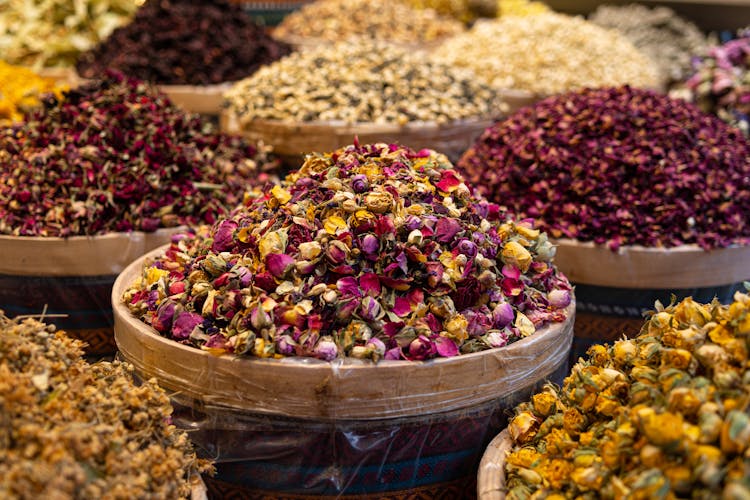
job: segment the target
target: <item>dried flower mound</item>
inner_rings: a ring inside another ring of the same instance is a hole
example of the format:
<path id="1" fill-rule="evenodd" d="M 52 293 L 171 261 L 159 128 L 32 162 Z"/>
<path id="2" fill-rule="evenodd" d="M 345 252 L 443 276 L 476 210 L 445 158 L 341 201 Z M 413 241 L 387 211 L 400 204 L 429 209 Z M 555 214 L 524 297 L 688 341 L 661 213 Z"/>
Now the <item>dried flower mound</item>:
<path id="1" fill-rule="evenodd" d="M 675 89 L 675 96 L 685 98 L 694 103 L 704 112 L 716 114 L 720 119 L 741 129 L 746 136 L 750 134 L 750 31 L 744 31 L 737 39 L 731 40 L 722 45 L 709 48 L 707 55 L 694 59 L 692 76 L 688 78 L 682 87 Z"/>
<path id="2" fill-rule="evenodd" d="M 378 123 L 403 124 L 414 122 L 436 122 L 441 123 L 470 118 L 485 117 L 497 111 L 496 92 L 476 77 L 473 72 L 454 68 L 399 47 L 365 40 L 346 42 L 293 54 L 261 69 L 252 76 L 236 84 L 225 96 L 229 110 L 238 117 L 241 125 L 260 119 L 296 122 Z"/>
<path id="3" fill-rule="evenodd" d="M 378 144 L 361 146 L 356 144 L 332 153 L 309 155 L 301 169 L 251 203 L 192 238 L 177 238 L 163 256 L 145 266 L 143 277 L 126 290 L 123 299 L 133 313 L 168 338 L 218 354 L 227 353 L 260 357 L 308 356 L 328 360 L 347 358 L 427 360 L 500 347 L 529 335 L 546 324 L 565 320 L 572 293 L 569 282 L 549 262 L 555 250 L 530 221 L 499 220 L 498 207 L 474 196 L 444 155 L 427 150 L 416 152 L 394 145 Z"/>
<path id="4" fill-rule="evenodd" d="M 274 35 L 281 38 L 290 37 L 325 40 L 334 42 L 356 37 L 413 45 L 435 42 L 460 33 L 465 30 L 459 21 L 441 15 L 432 9 L 416 10 L 403 0 L 316 0 L 288 15 L 274 31 Z"/>
<path id="5" fill-rule="evenodd" d="M 41 77 L 28 68 L 13 65 L 0 61 L 0 125 L 4 126 L 22 119 L 24 113 L 41 106 L 40 96 L 47 93 L 55 93 L 59 98 L 63 88 L 57 87 L 53 80 Z"/>
<path id="6" fill-rule="evenodd" d="M 37 68 L 59 66 L 69 67 L 74 65 L 79 54 L 91 48 L 105 38 L 116 28 L 128 22 L 139 2 L 131 0 L 3 0 L 0 10 L 0 53 L 5 61 L 14 64 Z"/>
<path id="7" fill-rule="evenodd" d="M 0 311 L 0 419 L 3 423 L 0 433 L 0 497 L 21 499 L 56 498 L 189 498 L 191 489 L 188 475 L 211 470 L 209 463 L 197 459 L 187 435 L 170 424 L 171 407 L 167 396 L 153 379 L 136 386 L 131 377 L 132 366 L 118 362 L 89 364 L 82 357 L 81 343 L 36 320 L 8 320 Z"/>
<path id="8" fill-rule="evenodd" d="M 527 16 L 505 16 L 496 20 L 479 22 L 467 33 L 454 37 L 436 49 L 435 57 L 453 66 L 469 68 L 498 88 L 524 90 L 542 94 L 551 94 L 587 87 L 628 84 L 639 87 L 655 87 L 659 84 L 656 66 L 622 35 L 615 31 L 602 28 L 580 18 L 550 12 Z"/>
<path id="9" fill-rule="evenodd" d="M 587 358 L 579 360 L 560 388 L 551 386 L 517 407 L 508 428 L 514 445 L 507 457 L 505 469 L 510 500 L 532 498 L 747 498 L 750 492 L 747 480 L 750 463 L 750 420 L 747 410 L 750 399 L 750 376 L 748 350 L 750 335 L 750 296 L 737 292 L 731 305 L 697 303 L 689 298 L 665 308 L 659 303 L 636 339 L 623 339 L 611 345 L 596 345 L 589 349 Z"/>
<path id="10" fill-rule="evenodd" d="M 683 81 L 691 72 L 691 59 L 704 53 L 709 46 L 706 37 L 694 23 L 677 15 L 672 9 L 664 6 L 650 7 L 638 4 L 626 5 L 600 5 L 588 20 L 602 27 L 617 30 L 627 37 L 636 47 L 655 62 L 659 67 L 662 81 L 668 84 Z"/>
<path id="11" fill-rule="evenodd" d="M 708 249 L 748 243 L 750 228 L 750 145 L 737 129 L 728 126 L 716 118 L 702 113 L 693 105 L 650 91 L 620 87 L 585 90 L 547 99 L 518 112 L 488 129 L 458 163 L 465 176 L 490 200 L 500 203 L 519 216 L 538 218 L 540 228 L 555 238 L 563 237 L 609 245 L 614 251 L 621 245 L 641 245 L 649 247 L 671 247 L 694 243 Z"/>
<path id="12" fill-rule="evenodd" d="M 497 0 L 497 16 L 527 16 L 550 12 L 550 8 L 545 3 L 537 1 L 521 0 Z"/>
<path id="13" fill-rule="evenodd" d="M 87 78 L 100 77 L 108 67 L 146 81 L 165 84 L 207 85 L 239 80 L 253 73 L 261 66 L 281 58 L 291 52 L 288 45 L 274 39 L 266 33 L 265 28 L 255 23 L 241 6 L 224 0 L 216 0 L 209 2 L 190 0 L 149 0 L 139 9 L 131 23 L 117 29 L 104 42 L 79 57 L 76 67 L 80 75 Z"/>
<path id="14" fill-rule="evenodd" d="M 66 93 L 64 100 L 46 99 L 44 108 L 27 116 L 25 121 L 0 131 L 0 233 L 21 236 L 73 236 L 137 230 L 148 231 L 185 224 L 211 223 L 242 201 L 242 191 L 255 183 L 262 183 L 267 175 L 260 173 L 274 166 L 262 152 L 238 138 L 217 134 L 196 115 L 189 115 L 172 105 L 167 98 L 145 84 L 111 72 L 107 77 Z"/>

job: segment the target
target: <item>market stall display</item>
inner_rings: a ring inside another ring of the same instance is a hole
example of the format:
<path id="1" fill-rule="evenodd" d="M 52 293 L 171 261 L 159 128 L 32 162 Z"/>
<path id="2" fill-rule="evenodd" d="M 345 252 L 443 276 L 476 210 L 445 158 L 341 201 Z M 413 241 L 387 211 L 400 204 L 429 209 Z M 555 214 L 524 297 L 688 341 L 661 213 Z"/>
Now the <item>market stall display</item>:
<path id="1" fill-rule="evenodd" d="M 750 30 L 744 30 L 739 37 L 718 46 L 714 46 L 709 49 L 707 54 L 693 61 L 693 71 L 683 84 L 675 87 L 672 96 L 682 98 L 694 103 L 705 112 L 714 114 L 724 121 L 740 129 L 746 136 L 750 134 L 750 67 Z"/>
<path id="2" fill-rule="evenodd" d="M 59 96 L 65 88 L 57 85 L 54 80 L 40 76 L 31 70 L 25 67 L 16 66 L 0 61 L 0 126 L 6 126 L 13 122 L 20 121 L 25 113 L 41 106 L 41 98 L 44 94 L 53 93 Z"/>
<path id="3" fill-rule="evenodd" d="M 526 100 L 519 100 L 515 107 L 530 104 L 544 96 L 586 87 L 629 84 L 638 87 L 659 87 L 657 67 L 622 35 L 615 31 L 602 28 L 583 19 L 550 12 L 531 16 L 506 16 L 493 21 L 485 20 L 478 22 L 465 34 L 454 37 L 436 49 L 433 54 L 438 60 L 455 67 L 468 68 L 497 88 L 511 90 L 527 94 Z"/>
<path id="4" fill-rule="evenodd" d="M 105 38 L 116 28 L 126 23 L 136 10 L 138 2 L 131 0 L 78 0 L 74 2 L 67 0 L 5 0 L 0 11 L 0 52 L 2 59 L 12 64 L 32 67 L 36 69 L 56 67 L 72 67 L 80 53 L 89 49 Z"/>
<path id="5" fill-rule="evenodd" d="M 217 453 L 218 480 L 240 489 L 327 495 L 371 493 L 380 494 L 413 488 L 465 487 L 488 435 L 503 419 L 504 407 L 565 367 L 571 338 L 574 302 L 568 281 L 549 263 L 554 250 L 529 220 L 513 221 L 481 198 L 475 198 L 444 155 L 384 144 L 352 145 L 333 153 L 309 155 L 301 170 L 225 219 L 129 265 L 115 283 L 116 338 L 121 354 L 147 377 L 156 376 L 164 387 L 174 390 L 201 448 Z M 276 476 L 259 474 L 268 468 L 285 472 Z M 263 440 L 250 439 L 263 427 Z M 419 469 L 420 463 L 433 463 L 434 469 Z M 397 443 L 382 438 L 398 435 Z"/>
<path id="6" fill-rule="evenodd" d="M 132 379 L 132 367 L 121 362 L 88 364 L 82 357 L 82 345 L 51 326 L 33 319 L 11 320 L 0 313 L 0 409 L 3 423 L 0 445 L 0 497 L 21 499 L 58 498 L 186 498 L 204 491 L 198 473 L 211 471 L 210 463 L 197 458 L 186 433 L 176 428 L 169 420 L 172 409 L 167 396 L 153 379 L 137 386 Z"/>
<path id="7" fill-rule="evenodd" d="M 692 72 L 691 59 L 704 54 L 708 48 L 708 39 L 694 23 L 676 14 L 671 8 L 664 6 L 650 7 L 639 4 L 628 4 L 626 5 L 600 5 L 589 17 L 590 21 L 603 27 L 619 31 L 632 42 L 634 46 L 656 63 L 660 70 L 661 80 L 667 88 L 675 83 L 684 81 Z"/>
<path id="8" fill-rule="evenodd" d="M 742 498 L 750 495 L 747 481 L 747 450 L 750 443 L 750 422 L 746 409 L 748 378 L 748 335 L 750 331 L 750 296 L 738 292 L 730 305 L 701 304 L 689 299 L 660 308 L 644 323 L 638 338 L 590 348 L 587 358 L 576 364 L 560 389 L 550 386 L 517 407 L 508 428 L 490 447 L 479 467 L 479 500 L 517 499 L 533 497 L 662 498 L 691 496 L 695 498 Z"/>
<path id="9" fill-rule="evenodd" d="M 79 57 L 75 68 L 83 78 L 96 78 L 105 74 L 107 69 L 113 69 L 133 77 L 156 84 L 177 104 L 190 111 L 219 115 L 222 94 L 230 83 L 249 76 L 259 68 L 290 53 L 290 47 L 267 34 L 265 28 L 255 23 L 240 5 L 221 0 L 210 2 L 198 2 L 191 0 L 149 0 L 138 10 L 132 22 L 115 30 L 108 38 Z"/>
<path id="10" fill-rule="evenodd" d="M 640 316 L 658 299 L 667 303 L 672 292 L 681 297 L 692 295 L 708 302 L 716 295 L 726 302 L 749 274 L 750 145 L 740 132 L 691 105 L 655 92 L 625 87 L 583 90 L 553 97 L 521 110 L 487 130 L 459 162 L 459 168 L 481 193 L 521 217 L 533 217 L 558 245 L 557 264 L 577 286 L 579 312 L 575 355 L 581 354 L 592 337 L 600 340 L 601 331 L 635 333 Z M 604 320 L 619 321 L 618 328 L 601 328 Z"/>
<path id="11" fill-rule="evenodd" d="M 274 35 L 293 44 L 308 46 L 345 40 L 355 37 L 389 42 L 411 47 L 424 47 L 433 45 L 464 31 L 464 27 L 459 21 L 439 14 L 431 9 L 415 9 L 402 0 L 317 0 L 288 15 L 274 30 Z"/>
<path id="12" fill-rule="evenodd" d="M 491 121 L 491 114 L 504 109 L 495 91 L 476 77 L 471 71 L 452 68 L 399 47 L 367 41 L 341 43 L 291 55 L 260 70 L 252 76 L 234 85 L 226 94 L 225 129 L 271 145 L 278 154 L 299 157 L 306 152 L 331 150 L 347 145 L 356 134 L 362 142 L 396 141 L 414 148 L 434 147 L 456 159 Z"/>
<path id="13" fill-rule="evenodd" d="M 186 114 L 171 104 L 167 98 L 141 82 L 112 73 L 107 77 L 66 93 L 62 99 L 48 98 L 44 106 L 13 126 L 0 130 L 0 246 L 4 258 L 0 262 L 0 304 L 10 315 L 49 313 L 67 315 L 56 320 L 58 325 L 90 342 L 92 352 L 113 352 L 110 292 L 116 276 L 130 260 L 169 241 L 171 233 L 180 226 L 213 222 L 241 201 L 244 190 L 268 179 L 267 170 L 276 166 L 264 152 L 236 137 L 216 134 L 196 116 Z"/>

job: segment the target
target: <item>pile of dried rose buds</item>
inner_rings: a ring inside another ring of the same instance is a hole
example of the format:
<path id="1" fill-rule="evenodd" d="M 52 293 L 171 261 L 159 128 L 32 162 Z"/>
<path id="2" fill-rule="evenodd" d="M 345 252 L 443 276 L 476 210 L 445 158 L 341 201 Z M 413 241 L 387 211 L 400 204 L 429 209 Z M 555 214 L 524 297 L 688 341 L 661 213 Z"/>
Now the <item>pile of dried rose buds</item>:
<path id="1" fill-rule="evenodd" d="M 238 138 L 218 134 L 196 115 L 189 115 L 172 105 L 166 97 L 145 84 L 110 72 L 106 78 L 67 92 L 61 100 L 49 97 L 43 108 L 27 116 L 25 120 L 0 131 L 0 233 L 21 236 L 57 236 L 88 235 L 135 230 L 148 231 L 185 224 L 211 223 L 241 202 L 243 189 L 266 178 L 262 172 L 275 166 L 262 152 Z"/>
<path id="2" fill-rule="evenodd" d="M 444 155 L 387 144 L 352 145 L 332 153 L 309 155 L 300 170 L 236 212 L 193 237 L 177 238 L 161 258 L 146 263 L 142 276 L 123 294 L 130 311 L 164 336 L 212 352 L 265 357 L 304 356 L 330 360 L 340 357 L 423 360 L 497 348 L 534 333 L 545 324 L 564 321 L 571 301 L 571 284 L 549 263 L 555 250 L 530 220 L 514 221 L 502 218 L 497 206 L 475 197 Z"/>
<path id="3" fill-rule="evenodd" d="M 750 296 L 738 292 L 733 303 L 727 306 L 716 302 L 704 306 L 689 298 L 665 308 L 659 304 L 637 338 L 620 340 L 611 346 L 596 345 L 589 350 L 588 359 L 579 361 L 560 389 L 550 386 L 518 407 L 508 429 L 514 445 L 508 456 L 505 469 L 510 499 L 541 498 L 747 498 L 750 494 L 747 478 L 750 465 L 750 417 L 748 413 L 750 378 L 748 347 L 750 336 Z"/>
<path id="4" fill-rule="evenodd" d="M 0 437 L 0 497 L 21 499 L 52 498 L 188 498 L 191 491 L 189 475 L 211 469 L 210 463 L 198 459 L 186 433 L 176 429 L 169 419 L 172 412 L 168 397 L 153 378 L 138 386 L 132 381 L 132 366 L 118 362 L 89 364 L 82 358 L 82 343 L 71 339 L 51 326 L 32 319 L 10 321 L 0 312 L 0 417 L 3 423 Z"/>
<path id="5" fill-rule="evenodd" d="M 486 130 L 473 147 L 459 161 L 458 166 L 470 182 L 491 201 L 499 203 L 520 217 L 533 217 L 554 239 L 563 237 L 609 245 L 613 250 L 622 245 L 643 245 L 649 247 L 671 247 L 687 244 L 697 244 L 706 249 L 747 243 L 750 236 L 750 144 L 738 130 L 699 110 L 691 104 L 654 92 L 626 87 L 587 89 L 546 99 L 531 107 L 526 107 Z"/>

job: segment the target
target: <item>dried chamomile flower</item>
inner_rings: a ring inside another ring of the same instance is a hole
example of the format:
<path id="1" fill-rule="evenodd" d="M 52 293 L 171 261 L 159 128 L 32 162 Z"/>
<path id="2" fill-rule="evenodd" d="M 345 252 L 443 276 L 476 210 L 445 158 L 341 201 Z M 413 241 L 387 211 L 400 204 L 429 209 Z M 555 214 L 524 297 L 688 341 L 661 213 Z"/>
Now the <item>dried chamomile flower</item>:
<path id="1" fill-rule="evenodd" d="M 471 30 L 447 41 L 435 50 L 435 57 L 453 66 L 470 68 L 497 88 L 523 90 L 545 95 L 586 87 L 629 84 L 638 87 L 655 87 L 659 84 L 657 67 L 622 35 L 615 31 L 602 28 L 583 19 L 550 12 L 527 16 L 504 16 L 496 20 L 477 22 Z"/>
<path id="2" fill-rule="evenodd" d="M 132 366 L 118 362 L 89 364 L 82 357 L 81 343 L 71 339 L 51 326 L 32 319 L 10 320 L 0 312 L 0 419 L 3 423 L 0 433 L 0 497 L 24 499 L 51 498 L 189 498 L 191 491 L 191 475 L 212 470 L 210 464 L 197 458 L 186 434 L 176 429 L 169 421 L 172 410 L 167 396 L 152 379 L 136 387 L 131 376 Z"/>
<path id="3" fill-rule="evenodd" d="M 660 306 L 646 322 L 637 338 L 620 340 L 611 346 L 593 345 L 586 359 L 579 360 L 560 388 L 550 386 L 517 407 L 508 429 L 514 445 L 507 456 L 505 468 L 508 499 L 545 498 L 717 498 L 744 498 L 750 495 L 747 479 L 750 468 L 750 418 L 746 410 L 750 402 L 750 378 L 748 348 L 750 337 L 750 296 L 738 292 L 730 305 L 698 303 L 689 298 L 665 308 Z"/>
<path id="4" fill-rule="evenodd" d="M 176 239 L 163 256 L 145 266 L 142 276 L 121 297 L 131 312 L 167 338 L 212 352 L 262 357 L 306 356 L 327 360 L 345 358 L 426 360 L 500 347 L 530 335 L 546 324 L 565 321 L 572 298 L 571 285 L 550 262 L 554 249 L 530 220 L 513 221 L 502 216 L 495 206 L 474 195 L 444 155 L 427 150 L 417 152 L 393 144 L 362 145 L 355 144 L 331 153 L 308 155 L 301 169 L 236 212 L 190 238 Z"/>

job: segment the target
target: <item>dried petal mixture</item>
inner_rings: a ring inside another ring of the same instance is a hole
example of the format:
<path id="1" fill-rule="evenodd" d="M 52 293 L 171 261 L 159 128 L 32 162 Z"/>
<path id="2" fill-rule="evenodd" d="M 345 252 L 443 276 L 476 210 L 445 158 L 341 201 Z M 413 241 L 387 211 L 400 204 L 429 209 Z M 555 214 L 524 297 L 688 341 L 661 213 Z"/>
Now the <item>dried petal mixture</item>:
<path id="1" fill-rule="evenodd" d="M 508 429 L 514 445 L 508 456 L 505 468 L 508 499 L 611 498 L 656 499 L 685 498 L 747 498 L 750 494 L 750 414 L 750 376 L 748 350 L 750 335 L 750 296 L 738 292 L 733 303 L 727 306 L 717 302 L 703 306 L 689 298 L 665 308 L 659 305 L 637 338 L 589 348 L 587 359 L 580 359 L 560 389 L 550 386 L 518 407 Z"/>
<path id="2" fill-rule="evenodd" d="M 256 24 L 240 5 L 221 0 L 208 2 L 191 0 L 149 0 L 138 11 L 132 22 L 116 30 L 103 42 L 80 57 L 77 63 L 78 74 L 86 78 L 95 78 L 104 74 L 107 68 L 115 69 L 135 78 L 162 84 L 208 85 L 239 80 L 253 73 L 260 67 L 290 53 L 290 46 L 267 35 L 264 27 Z"/>
<path id="3" fill-rule="evenodd" d="M 197 459 L 186 433 L 177 430 L 169 421 L 172 409 L 165 394 L 152 379 L 137 387 L 132 380 L 130 366 L 119 362 L 102 362 L 90 365 L 82 357 L 81 343 L 36 320 L 10 320 L 0 313 L 0 423 L 0 497 L 9 499 L 138 498 L 189 498 L 191 489 L 189 475 L 210 470 L 210 464 Z"/>
<path id="4" fill-rule="evenodd" d="M 489 199 L 506 207 L 518 216 L 538 219 L 540 228 L 556 238 L 563 237 L 609 245 L 614 251 L 622 245 L 641 245 L 649 247 L 671 247 L 695 243 L 708 250 L 750 242 L 750 144 L 738 130 L 684 102 L 655 92 L 625 87 L 584 90 L 546 99 L 533 106 L 524 108 L 488 129 L 458 163 L 467 180 Z"/>
<path id="5" fill-rule="evenodd" d="M 73 236 L 137 230 L 148 231 L 185 224 L 211 223 L 242 201 L 242 189 L 264 181 L 263 171 L 274 166 L 262 151 L 238 138 L 215 133 L 213 127 L 173 106 L 166 97 L 145 84 L 111 72 L 106 78 L 67 92 L 63 99 L 47 99 L 43 108 L 27 116 L 25 121 L 0 130 L 0 233 L 21 236 Z"/>
<path id="6" fill-rule="evenodd" d="M 384 123 L 403 125 L 412 122 L 434 122 L 443 123 L 462 119 L 484 117 L 498 110 L 496 92 L 478 79 L 471 71 L 453 68 L 402 48 L 368 41 L 345 42 L 291 55 L 261 69 L 250 77 L 237 83 L 225 96 L 229 111 L 237 116 L 242 126 L 256 119 L 266 119 L 293 122 Z"/>
<path id="7" fill-rule="evenodd" d="M 13 65 L 0 61 L 0 125 L 4 126 L 22 119 L 24 113 L 41 106 L 41 96 L 47 93 L 55 93 L 58 97 L 64 89 L 57 86 L 53 80 L 41 77 L 28 68 Z"/>
<path id="8" fill-rule="evenodd" d="M 469 32 L 450 39 L 435 50 L 435 57 L 451 66 L 468 68 L 498 88 L 523 90 L 545 95 L 586 87 L 629 84 L 640 87 L 656 87 L 659 83 L 657 69 L 653 62 L 640 52 L 622 35 L 615 31 L 602 28 L 581 18 L 549 12 L 528 16 L 505 16 L 495 20 L 477 22 Z"/>
<path id="9" fill-rule="evenodd" d="M 5 61 L 14 64 L 38 68 L 59 66 L 68 67 L 73 66 L 79 54 L 91 48 L 104 39 L 117 27 L 127 23 L 137 8 L 138 1 L 128 0 L 3 0 L 0 4 L 0 53 Z"/>
<path id="10" fill-rule="evenodd" d="M 464 31 L 463 25 L 457 20 L 443 16 L 431 9 L 415 9 L 402 0 L 316 0 L 287 15 L 275 30 L 274 35 L 282 39 L 290 37 L 323 40 L 333 42 L 358 37 L 410 45 L 417 45 L 439 41 Z"/>
<path id="11" fill-rule="evenodd" d="M 154 263 L 147 263 L 142 277 L 125 292 L 123 300 L 134 314 L 168 338 L 212 352 L 264 357 L 306 356 L 329 360 L 341 357 L 425 360 L 500 347 L 529 335 L 546 324 L 565 320 L 571 300 L 571 284 L 549 263 L 555 250 L 530 221 L 501 220 L 496 206 L 474 196 L 445 156 L 426 150 L 418 152 L 389 144 L 354 145 L 329 154 L 309 154 L 302 168 L 259 198 L 195 237 L 178 239 Z"/>

